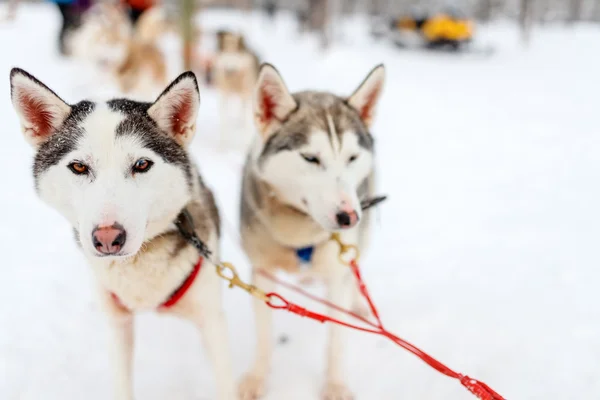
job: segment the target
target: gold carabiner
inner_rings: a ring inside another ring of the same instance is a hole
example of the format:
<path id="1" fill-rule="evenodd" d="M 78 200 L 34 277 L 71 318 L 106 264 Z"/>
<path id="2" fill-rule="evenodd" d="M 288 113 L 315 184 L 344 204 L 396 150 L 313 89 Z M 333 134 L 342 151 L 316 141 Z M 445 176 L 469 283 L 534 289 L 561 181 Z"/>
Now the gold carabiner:
<path id="1" fill-rule="evenodd" d="M 239 287 L 247 292 L 251 295 L 263 301 L 268 302 L 269 298 L 264 292 L 255 286 L 246 283 L 240 279 L 236 269 L 232 264 L 225 262 L 220 264 L 216 264 L 217 274 L 222 278 L 229 282 L 229 288 Z M 231 272 L 231 276 L 227 275 L 224 271 L 228 270 Z"/>
<path id="2" fill-rule="evenodd" d="M 331 240 L 335 241 L 340 247 L 339 258 L 340 262 L 347 265 L 350 265 L 350 261 L 345 260 L 345 255 L 351 252 L 354 252 L 353 260 L 357 262 L 360 256 L 359 248 L 355 245 L 350 245 L 343 242 L 340 237 L 340 234 L 336 232 L 331 234 Z"/>

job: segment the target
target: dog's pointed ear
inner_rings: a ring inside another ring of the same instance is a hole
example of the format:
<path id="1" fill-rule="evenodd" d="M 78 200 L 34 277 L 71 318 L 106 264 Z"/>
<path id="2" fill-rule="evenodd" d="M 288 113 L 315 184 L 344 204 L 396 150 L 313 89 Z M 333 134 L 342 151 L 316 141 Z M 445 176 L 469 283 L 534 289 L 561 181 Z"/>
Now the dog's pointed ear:
<path id="1" fill-rule="evenodd" d="M 168 86 L 157 99 L 148 110 L 148 115 L 157 123 L 158 127 L 181 145 L 185 146 L 190 143 L 195 133 L 197 116 L 200 102 L 200 98 L 197 80 L 193 72 L 189 71 L 183 73 Z"/>
<path id="2" fill-rule="evenodd" d="M 284 119 L 297 108 L 297 104 L 293 97 L 290 93 L 277 70 L 271 64 L 263 64 L 260 69 L 259 75 L 257 81 L 254 102 L 254 112 L 256 125 L 263 138 L 270 136 L 281 124 Z"/>
<path id="3" fill-rule="evenodd" d="M 46 141 L 60 128 L 71 112 L 71 107 L 50 89 L 33 76 L 21 69 L 17 68 L 13 68 L 10 73 L 11 95 L 12 103 L 19 117 L 23 133 L 27 141 L 35 147 Z"/>
<path id="4" fill-rule="evenodd" d="M 382 63 L 372 70 L 361 84 L 347 100 L 348 104 L 358 112 L 361 118 L 367 126 L 371 126 L 376 109 L 376 107 L 382 91 L 385 79 L 385 68 Z"/>

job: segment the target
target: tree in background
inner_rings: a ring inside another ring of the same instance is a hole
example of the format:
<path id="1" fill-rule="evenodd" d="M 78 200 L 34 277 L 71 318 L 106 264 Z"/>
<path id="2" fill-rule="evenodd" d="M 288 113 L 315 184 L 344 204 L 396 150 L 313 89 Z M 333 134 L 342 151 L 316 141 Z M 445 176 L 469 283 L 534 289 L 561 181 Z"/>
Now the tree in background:
<path id="1" fill-rule="evenodd" d="M 184 70 L 191 70 L 193 66 L 194 42 L 194 27 L 195 1 L 193 0 L 180 0 L 180 14 L 181 32 L 183 44 L 183 62 Z"/>
<path id="2" fill-rule="evenodd" d="M 531 36 L 531 31 L 533 23 L 534 17 L 534 4 L 533 0 L 520 0 L 519 24 L 521 31 L 521 36 L 522 40 L 525 44 L 529 43 Z"/>

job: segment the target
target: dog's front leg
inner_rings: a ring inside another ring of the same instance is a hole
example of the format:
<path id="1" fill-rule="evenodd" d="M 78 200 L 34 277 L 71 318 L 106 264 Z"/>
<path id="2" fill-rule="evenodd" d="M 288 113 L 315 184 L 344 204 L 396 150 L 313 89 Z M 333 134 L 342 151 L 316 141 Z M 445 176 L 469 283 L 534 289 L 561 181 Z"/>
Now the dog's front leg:
<path id="1" fill-rule="evenodd" d="M 220 305 L 216 306 L 214 304 L 203 308 L 201 312 L 197 313 L 196 320 L 202 333 L 204 347 L 215 371 L 218 400 L 235 400 L 235 386 L 231 364 L 231 356 L 228 341 L 228 333 L 226 321 Z"/>
<path id="2" fill-rule="evenodd" d="M 133 400 L 132 371 L 133 335 L 133 314 L 116 303 L 109 293 L 104 292 L 104 304 L 110 327 L 110 331 L 112 338 L 112 349 L 111 354 L 114 377 L 115 400 Z"/>
<path id="3" fill-rule="evenodd" d="M 332 323 L 330 327 L 327 349 L 327 374 L 325 387 L 323 393 L 323 400 L 349 400 L 354 397 L 345 384 L 343 369 L 345 331 L 347 328 Z M 349 309 L 352 304 L 352 277 L 348 268 L 339 263 L 336 256 L 330 260 L 331 270 L 328 276 L 327 282 L 328 296 L 329 301 L 345 309 Z M 331 309 L 329 314 L 332 318 L 339 319 L 343 319 L 345 315 L 335 310 Z"/>
<path id="4" fill-rule="evenodd" d="M 253 302 L 255 314 L 256 336 L 257 342 L 254 366 L 251 370 L 243 379 L 239 388 L 240 398 L 243 400 L 252 400 L 260 398 L 264 393 L 264 389 L 266 376 L 270 367 L 272 352 L 272 310 L 261 300 L 253 297 Z M 275 286 L 272 281 L 266 279 L 254 271 L 252 284 L 267 293 L 274 292 Z"/>

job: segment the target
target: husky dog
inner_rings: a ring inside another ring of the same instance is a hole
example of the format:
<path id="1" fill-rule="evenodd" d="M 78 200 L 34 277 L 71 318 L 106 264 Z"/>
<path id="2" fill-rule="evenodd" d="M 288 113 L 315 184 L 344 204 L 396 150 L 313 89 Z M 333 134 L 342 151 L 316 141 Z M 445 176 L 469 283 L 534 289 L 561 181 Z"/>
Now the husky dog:
<path id="1" fill-rule="evenodd" d="M 344 242 L 365 248 L 367 236 L 368 217 L 361 210 L 361 202 L 371 196 L 374 189 L 373 139 L 369 130 L 383 86 L 385 73 L 383 65 L 376 67 L 350 97 L 344 98 L 328 93 L 309 91 L 290 94 L 278 72 L 271 66 L 266 64 L 260 69 L 254 101 L 255 122 L 259 135 L 247 159 L 243 175 L 241 202 L 241 233 L 243 246 L 254 268 L 253 283 L 267 292 L 273 292 L 273 284 L 256 273 L 258 269 L 274 270 L 280 269 L 293 273 L 301 272 L 323 280 L 327 284 L 329 300 L 343 307 L 364 308 L 348 267 L 341 264 L 338 258 L 339 248 L 335 242 L 328 240 L 332 232 L 339 231 Z M 262 395 L 271 357 L 271 311 L 258 299 L 255 303 L 257 331 L 257 352 L 253 368 L 239 386 L 242 399 L 255 399 Z M 327 354 L 327 374 L 323 398 L 329 400 L 345 400 L 353 398 L 344 381 L 342 365 L 342 327 L 331 326 Z"/>
<path id="2" fill-rule="evenodd" d="M 84 16 L 83 25 L 74 36 L 72 41 L 75 55 L 85 60 L 90 61 L 102 71 L 110 81 L 114 81 L 121 92 L 129 96 L 134 96 L 146 99 L 150 96 L 155 96 L 166 84 L 167 67 L 164 55 L 158 45 L 158 41 L 161 35 L 171 29 L 164 11 L 161 7 L 153 7 L 143 13 L 134 28 L 131 23 L 124 8 L 117 4 L 101 3 L 93 6 Z"/>
<path id="3" fill-rule="evenodd" d="M 214 367 L 219 399 L 230 400 L 236 398 L 227 339 L 227 329 L 221 305 L 221 284 L 215 270 L 178 231 L 174 221 L 183 215 L 194 222 L 187 232 L 206 243 L 212 252 L 211 259 L 218 260 L 219 218 L 212 193 L 203 182 L 186 149 L 195 133 L 200 99 L 195 75 L 190 72 L 183 73 L 164 90 L 154 103 L 143 103 L 125 99 L 116 99 L 105 102 L 83 101 L 70 105 L 26 71 L 15 68 L 10 74 L 12 102 L 19 117 L 24 137 L 36 149 L 33 170 L 36 191 L 41 199 L 61 213 L 73 226 L 76 239 L 95 276 L 102 306 L 109 320 L 114 341 L 113 362 L 116 384 L 116 400 L 133 399 L 132 383 L 133 313 L 143 310 L 155 310 L 160 313 L 170 313 L 188 319 L 202 329 L 205 347 Z"/>
<path id="4" fill-rule="evenodd" d="M 251 99 L 258 72 L 259 63 L 257 55 L 247 47 L 244 37 L 240 34 L 225 30 L 217 32 L 217 52 L 215 56 L 212 71 L 215 86 L 220 96 L 220 141 L 223 146 L 226 142 L 241 143 L 243 148 L 247 148 L 249 134 L 252 130 L 251 115 Z M 236 129 L 230 122 L 232 118 L 231 111 L 235 110 L 235 118 L 243 123 L 238 125 L 248 136 L 240 136 L 230 137 L 232 132 L 238 133 L 240 129 Z M 232 107 L 234 101 L 238 103 L 236 107 Z"/>

